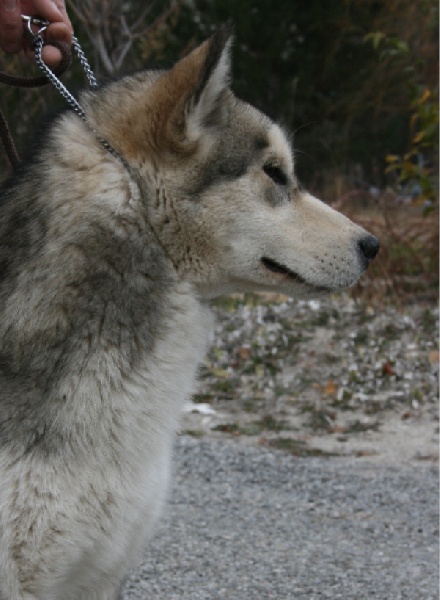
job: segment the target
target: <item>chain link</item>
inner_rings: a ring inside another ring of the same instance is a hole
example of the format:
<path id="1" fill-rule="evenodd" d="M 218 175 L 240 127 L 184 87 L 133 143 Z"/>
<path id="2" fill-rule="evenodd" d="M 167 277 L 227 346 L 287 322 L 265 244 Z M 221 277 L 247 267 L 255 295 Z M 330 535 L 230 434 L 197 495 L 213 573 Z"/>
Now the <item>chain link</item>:
<path id="1" fill-rule="evenodd" d="M 41 19 L 21 15 L 27 27 L 27 34 L 31 36 L 33 46 L 35 53 L 36 64 L 77 115 L 86 122 L 104 149 L 118 159 L 129 170 L 129 166 L 119 153 L 104 139 L 100 137 L 97 131 L 87 122 L 85 112 L 78 102 L 59 79 L 45 63 L 42 59 L 42 51 L 44 44 L 42 34 L 46 29 L 49 23 Z M 99 86 L 95 77 L 87 59 L 76 37 L 72 38 L 72 45 L 74 48 L 91 88 L 95 89 Z M 37 25 L 39 29 L 36 34 L 31 30 L 31 25 Z"/>
<path id="2" fill-rule="evenodd" d="M 40 69 L 66 101 L 75 112 L 79 116 L 83 119 L 85 119 L 85 112 L 77 101 L 60 80 L 55 75 L 44 62 L 41 55 L 44 43 L 40 34 L 36 34 L 33 43 L 35 54 L 35 59 L 37 64 Z"/>
<path id="3" fill-rule="evenodd" d="M 73 47 L 74 47 L 80 62 L 88 80 L 91 88 L 97 88 L 98 84 L 93 72 L 85 55 L 76 37 L 73 37 L 72 42 Z"/>

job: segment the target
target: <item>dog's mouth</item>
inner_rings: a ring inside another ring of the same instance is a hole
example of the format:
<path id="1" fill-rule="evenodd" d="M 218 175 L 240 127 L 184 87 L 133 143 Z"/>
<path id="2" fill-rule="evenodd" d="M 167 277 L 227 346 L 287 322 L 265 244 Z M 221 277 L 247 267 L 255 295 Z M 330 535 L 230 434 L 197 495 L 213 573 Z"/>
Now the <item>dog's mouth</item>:
<path id="1" fill-rule="evenodd" d="M 322 286 L 317 286 L 311 283 L 306 280 L 300 275 L 294 271 L 290 269 L 284 265 L 272 259 L 266 257 L 262 257 L 261 262 L 265 268 L 274 273 L 285 275 L 296 282 L 312 287 L 319 291 L 328 291 L 329 288 Z"/>
<path id="2" fill-rule="evenodd" d="M 269 270 L 274 273 L 282 274 L 290 277 L 301 283 L 307 284 L 308 282 L 301 276 L 284 265 L 272 259 L 266 257 L 262 257 L 261 260 L 262 264 Z"/>

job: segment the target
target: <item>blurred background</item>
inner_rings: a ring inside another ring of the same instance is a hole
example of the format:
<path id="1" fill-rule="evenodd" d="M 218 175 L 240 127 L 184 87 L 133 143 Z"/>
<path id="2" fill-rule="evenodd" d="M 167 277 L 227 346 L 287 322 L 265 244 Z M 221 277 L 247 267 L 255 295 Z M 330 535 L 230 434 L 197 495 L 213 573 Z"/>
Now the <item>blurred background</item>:
<path id="1" fill-rule="evenodd" d="M 138 0 L 116 1 L 77 0 L 68 2 L 68 9 L 78 38 L 99 80 L 151 66 L 170 66 L 213 32 L 218 25 L 230 20 L 235 24 L 236 37 L 233 54 L 233 88 L 237 95 L 250 102 L 283 124 L 293 135 L 299 178 L 311 192 L 363 224 L 381 238 L 381 252 L 368 277 L 364 277 L 353 294 L 371 299 L 389 297 L 396 302 L 406 302 L 408 297 L 429 301 L 437 297 L 438 277 L 438 4 L 436 0 L 335 0 L 319 1 L 280 0 L 276 5 L 270 0 L 177 0 L 171 2 Z M 50 87 L 40 90 L 19 90 L 3 86 L 0 105 L 8 119 L 20 152 L 27 148 L 30 133 L 37 128 L 43 115 L 64 103 Z M 12 74 L 34 74 L 36 69 L 21 58 L 0 54 L 0 69 Z M 62 79 L 71 90 L 78 90 L 84 83 L 84 76 L 76 61 Z M 6 176 L 10 167 L 2 154 L 2 177 Z"/>

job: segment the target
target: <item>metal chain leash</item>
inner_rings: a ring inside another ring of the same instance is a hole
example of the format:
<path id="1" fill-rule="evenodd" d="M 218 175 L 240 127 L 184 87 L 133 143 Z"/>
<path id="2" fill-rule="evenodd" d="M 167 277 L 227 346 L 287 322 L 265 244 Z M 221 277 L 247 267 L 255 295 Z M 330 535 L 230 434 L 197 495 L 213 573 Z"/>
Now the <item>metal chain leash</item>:
<path id="1" fill-rule="evenodd" d="M 16 170 L 21 163 L 21 160 L 14 143 L 7 119 L 0 107 L 0 141 L 5 151 L 8 160 L 13 170 Z M 8 85 L 20 88 L 35 88 L 43 86 L 50 82 L 45 75 L 34 77 L 28 77 L 17 75 L 13 75 L 6 72 L 0 71 L 0 84 Z M 60 40 L 52 40 L 51 45 L 57 48 L 61 54 L 61 60 L 54 70 L 54 74 L 58 77 L 67 70 L 71 62 L 71 53 L 68 45 Z M 27 29 L 24 30 L 28 33 Z"/>
<path id="2" fill-rule="evenodd" d="M 43 38 L 40 34 L 36 34 L 33 41 L 33 46 L 35 53 L 35 58 L 36 64 L 74 111 L 83 119 L 85 119 L 85 113 L 81 106 L 60 80 L 55 75 L 51 70 L 44 62 L 41 55 L 44 44 Z"/>
<path id="3" fill-rule="evenodd" d="M 65 100 L 75 113 L 82 119 L 87 122 L 85 112 L 79 103 L 49 67 L 45 63 L 42 59 L 42 52 L 44 45 L 43 34 L 47 29 L 49 22 L 39 18 L 22 15 L 22 19 L 26 26 L 26 33 L 34 49 L 36 64 L 51 83 Z M 72 44 L 91 88 L 96 89 L 98 84 L 88 61 L 76 37 L 73 37 Z M 121 156 L 105 139 L 101 138 L 96 130 L 87 123 L 103 147 L 110 153 L 117 158 L 127 167 L 127 163 Z M 38 27 L 37 33 L 32 30 L 32 26 Z"/>
<path id="4" fill-rule="evenodd" d="M 97 88 L 98 84 L 93 72 L 85 55 L 76 37 L 72 37 L 72 44 L 76 52 L 82 67 L 84 71 L 89 82 L 91 88 Z"/>

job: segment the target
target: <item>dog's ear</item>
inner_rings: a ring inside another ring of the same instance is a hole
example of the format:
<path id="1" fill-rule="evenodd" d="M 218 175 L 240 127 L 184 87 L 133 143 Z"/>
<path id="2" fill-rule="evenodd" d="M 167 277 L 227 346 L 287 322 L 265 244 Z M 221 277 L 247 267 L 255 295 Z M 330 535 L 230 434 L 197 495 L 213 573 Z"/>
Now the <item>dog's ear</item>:
<path id="1" fill-rule="evenodd" d="M 196 85 L 192 91 L 185 107 L 186 126 L 190 137 L 197 136 L 198 131 L 205 126 L 222 120 L 222 111 L 224 107 L 222 103 L 222 97 L 229 87 L 231 70 L 230 57 L 230 51 L 232 43 L 232 27 L 228 25 L 219 29 L 200 49 L 204 55 L 201 62 Z"/>
<path id="2" fill-rule="evenodd" d="M 229 102 L 225 101 L 230 93 L 228 86 L 230 77 L 230 52 L 233 30 L 229 24 L 222 27 L 211 37 L 178 62 L 169 70 L 159 73 L 153 78 L 147 72 L 127 80 L 127 86 L 110 85 L 99 90 L 99 94 L 85 93 L 81 98 L 92 125 L 127 159 L 143 160 L 146 152 L 180 154 L 192 153 L 200 140 L 207 138 L 208 129 L 218 127 L 226 118 Z M 109 115 L 118 115 L 118 118 L 109 118 Z"/>
<path id="3" fill-rule="evenodd" d="M 158 121 L 162 142 L 165 138 L 176 150 L 176 144 L 182 148 L 189 146 L 203 135 L 204 130 L 208 127 L 219 124 L 224 118 L 225 105 L 222 101 L 224 96 L 228 91 L 230 76 L 230 50 L 232 42 L 232 28 L 229 24 L 222 27 L 210 38 L 177 63 L 172 69 L 164 74 L 157 83 L 156 90 L 157 95 L 156 105 L 160 112 L 158 116 Z"/>

